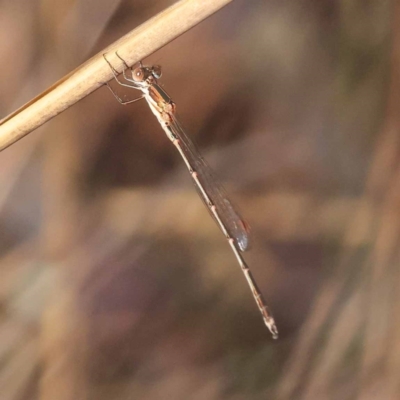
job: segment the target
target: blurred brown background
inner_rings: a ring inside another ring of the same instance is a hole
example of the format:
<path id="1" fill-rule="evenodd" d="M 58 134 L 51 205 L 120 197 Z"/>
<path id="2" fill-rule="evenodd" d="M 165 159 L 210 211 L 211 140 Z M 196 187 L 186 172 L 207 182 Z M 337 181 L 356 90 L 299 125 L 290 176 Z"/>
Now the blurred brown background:
<path id="1" fill-rule="evenodd" d="M 310 400 L 319 399 L 400 399 L 400 284 L 398 243 L 400 231 L 400 138 L 399 131 L 400 9 L 394 2 L 378 0 L 237 0 L 144 61 L 163 65 L 163 86 L 176 102 L 180 118 L 252 227 L 253 250 L 245 256 L 276 318 L 281 339 L 271 340 L 231 251 L 197 195 L 178 153 L 168 140 L 144 101 L 123 108 L 104 87 L 0 154 L 0 204 L 0 400 L 23 400 L 244 399 Z M 165 0 L 0 0 L 0 118 L 8 114 L 112 42 L 174 2 Z M 137 92 L 121 92 L 127 98 L 137 97 Z"/>

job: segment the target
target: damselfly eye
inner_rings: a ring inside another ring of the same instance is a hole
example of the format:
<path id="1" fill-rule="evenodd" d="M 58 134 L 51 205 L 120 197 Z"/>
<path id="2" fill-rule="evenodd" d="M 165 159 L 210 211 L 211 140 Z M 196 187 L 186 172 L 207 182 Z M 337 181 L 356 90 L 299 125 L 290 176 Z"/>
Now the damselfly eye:
<path id="1" fill-rule="evenodd" d="M 157 65 L 154 65 L 152 68 L 152 75 L 157 79 L 159 79 L 161 76 L 162 75 L 161 66 Z"/>
<path id="2" fill-rule="evenodd" d="M 144 80 L 145 75 L 143 69 L 139 67 L 140 68 L 135 68 L 132 72 L 132 76 L 133 80 L 140 82 Z"/>

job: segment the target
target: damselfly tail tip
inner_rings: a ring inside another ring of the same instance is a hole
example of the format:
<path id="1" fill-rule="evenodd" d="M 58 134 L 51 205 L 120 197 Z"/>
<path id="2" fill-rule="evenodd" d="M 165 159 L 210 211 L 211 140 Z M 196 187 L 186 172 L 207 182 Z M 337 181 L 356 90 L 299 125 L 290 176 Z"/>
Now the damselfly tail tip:
<path id="1" fill-rule="evenodd" d="M 271 333 L 273 339 L 278 339 L 279 334 L 274 319 L 271 317 L 267 317 L 269 318 L 264 318 L 264 320 L 265 324 Z"/>

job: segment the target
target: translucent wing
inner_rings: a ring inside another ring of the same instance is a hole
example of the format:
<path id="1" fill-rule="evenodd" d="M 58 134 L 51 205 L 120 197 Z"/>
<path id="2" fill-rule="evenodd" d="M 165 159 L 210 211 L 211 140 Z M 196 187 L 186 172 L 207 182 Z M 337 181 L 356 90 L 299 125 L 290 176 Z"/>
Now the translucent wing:
<path id="1" fill-rule="evenodd" d="M 246 251 L 249 247 L 249 228 L 246 222 L 240 216 L 229 199 L 224 188 L 217 178 L 200 153 L 196 146 L 192 141 L 185 133 L 175 115 L 170 114 L 172 120 L 169 127 L 179 141 L 182 150 L 189 163 L 196 172 L 203 188 L 214 205 L 215 205 L 222 222 L 230 236 L 234 239 L 240 251 Z M 201 191 L 201 188 L 197 188 L 203 201 L 206 201 Z"/>

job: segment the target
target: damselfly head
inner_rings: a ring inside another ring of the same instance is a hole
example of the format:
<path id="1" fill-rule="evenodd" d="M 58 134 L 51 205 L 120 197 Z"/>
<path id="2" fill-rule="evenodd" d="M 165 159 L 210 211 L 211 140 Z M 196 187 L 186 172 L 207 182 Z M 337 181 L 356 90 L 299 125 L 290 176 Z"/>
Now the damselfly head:
<path id="1" fill-rule="evenodd" d="M 132 77 L 134 81 L 139 82 L 143 82 L 148 81 L 148 84 L 149 83 L 155 79 L 159 79 L 160 78 L 162 74 L 161 70 L 161 66 L 157 65 L 149 67 L 150 66 L 141 66 L 136 68 L 132 70 Z"/>

